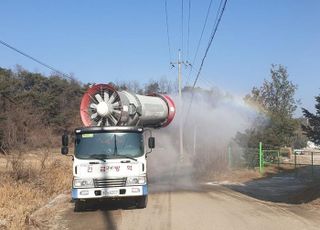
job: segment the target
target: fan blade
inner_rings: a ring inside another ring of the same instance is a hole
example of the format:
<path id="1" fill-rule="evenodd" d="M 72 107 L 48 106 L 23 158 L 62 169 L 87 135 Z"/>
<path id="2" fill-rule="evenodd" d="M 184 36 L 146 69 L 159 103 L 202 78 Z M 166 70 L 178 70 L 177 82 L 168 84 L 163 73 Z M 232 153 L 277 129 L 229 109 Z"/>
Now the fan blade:
<path id="1" fill-rule="evenodd" d="M 97 108 L 97 104 L 91 103 L 90 106 L 90 108 L 96 109 Z"/>
<path id="2" fill-rule="evenodd" d="M 111 104 L 113 103 L 116 96 L 116 95 L 117 94 L 113 93 L 110 98 L 108 102 Z"/>
<path id="3" fill-rule="evenodd" d="M 98 114 L 96 113 L 95 113 L 91 115 L 91 119 L 95 119 L 96 118 Z"/>
<path id="4" fill-rule="evenodd" d="M 91 100 L 91 101 L 95 102 L 97 100 L 91 96 L 93 95 L 88 94 Z"/>
<path id="5" fill-rule="evenodd" d="M 102 120 L 102 125 L 105 126 L 107 118 L 106 120 L 106 117 L 103 117 Z"/>
<path id="6" fill-rule="evenodd" d="M 109 98 L 109 95 L 105 90 L 104 95 L 104 101 L 107 102 L 108 102 Z"/>
<path id="7" fill-rule="evenodd" d="M 118 108 L 120 104 L 118 103 L 120 102 L 116 102 L 112 104 L 113 108 Z"/>
<path id="8" fill-rule="evenodd" d="M 110 126 L 114 125 L 114 124 L 109 116 L 108 119 Z"/>
<path id="9" fill-rule="evenodd" d="M 121 111 L 117 110 L 113 110 L 113 114 L 117 115 L 119 118 L 121 114 Z"/>
<path id="10" fill-rule="evenodd" d="M 100 94 L 96 94 L 95 97 L 96 98 L 98 102 L 103 102 L 103 100 Z"/>
<path id="11" fill-rule="evenodd" d="M 117 123 L 117 119 L 111 115 L 109 117 L 112 124 L 113 122 L 113 125 L 116 125 Z"/>

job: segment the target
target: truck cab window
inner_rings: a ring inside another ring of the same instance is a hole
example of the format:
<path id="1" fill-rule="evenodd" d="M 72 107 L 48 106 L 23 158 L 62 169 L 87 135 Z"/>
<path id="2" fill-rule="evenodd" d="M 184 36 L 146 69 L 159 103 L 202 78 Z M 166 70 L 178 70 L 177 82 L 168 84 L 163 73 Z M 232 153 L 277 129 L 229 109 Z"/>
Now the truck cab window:
<path id="1" fill-rule="evenodd" d="M 124 156 L 137 157 L 142 156 L 144 152 L 143 141 L 143 135 L 140 133 L 131 132 L 133 133 L 109 132 L 111 133 L 100 133 L 82 134 L 78 134 L 76 138 L 75 145 L 75 154 L 77 158 L 84 159 L 90 159 L 93 154 L 95 158 L 100 156 L 104 158 L 113 157 L 119 157 Z"/>

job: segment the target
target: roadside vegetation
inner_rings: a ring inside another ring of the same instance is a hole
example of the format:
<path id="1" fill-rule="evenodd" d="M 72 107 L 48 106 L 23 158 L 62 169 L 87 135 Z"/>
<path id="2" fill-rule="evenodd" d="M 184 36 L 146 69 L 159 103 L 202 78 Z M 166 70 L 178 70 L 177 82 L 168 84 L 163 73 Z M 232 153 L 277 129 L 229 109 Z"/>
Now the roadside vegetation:
<path id="1" fill-rule="evenodd" d="M 302 126 L 303 130 L 305 131 L 308 138 L 315 143 L 315 144 L 320 145 L 320 95 L 319 95 L 315 97 L 316 103 L 315 105 L 316 113 L 312 113 L 307 110 L 308 109 L 303 108 L 303 113 L 307 120 L 308 121 L 307 124 Z"/>
<path id="2" fill-rule="evenodd" d="M 306 146 L 308 140 L 302 129 L 302 125 L 306 122 L 306 118 L 295 118 L 294 115 L 300 102 L 294 98 L 298 86 L 289 80 L 289 75 L 286 68 L 281 65 L 272 65 L 270 72 L 271 80 L 265 80 L 262 86 L 253 88 L 250 94 L 245 97 L 246 102 L 260 111 L 260 113 L 255 120 L 253 125 L 254 126 L 242 133 L 238 132 L 234 140 L 244 149 L 244 157 L 249 167 L 253 167 L 258 164 L 254 158 L 256 151 L 251 151 L 258 148 L 259 142 L 263 142 L 266 149 L 279 149 L 283 147 L 302 148 Z"/>
<path id="3" fill-rule="evenodd" d="M 25 152 L 22 150 L 0 158 L 0 175 L 1 179 L 0 186 L 0 229 L 27 229 L 31 228 L 40 229 L 47 229 L 46 221 L 50 218 L 50 214 L 45 220 L 35 220 L 31 218 L 32 213 L 47 203 L 51 199 L 64 192 L 71 184 L 71 170 L 71 161 L 68 161 L 61 156 L 57 150 L 42 149 L 35 151 L 31 151 Z"/>

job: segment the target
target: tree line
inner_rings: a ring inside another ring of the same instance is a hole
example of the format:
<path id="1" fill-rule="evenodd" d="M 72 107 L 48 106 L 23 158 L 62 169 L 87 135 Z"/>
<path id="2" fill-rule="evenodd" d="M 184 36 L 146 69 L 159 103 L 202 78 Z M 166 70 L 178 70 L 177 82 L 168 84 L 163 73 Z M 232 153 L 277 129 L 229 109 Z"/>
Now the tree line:
<path id="1" fill-rule="evenodd" d="M 18 67 L 15 71 L 8 69 L 0 68 L 0 151 L 7 151 L 14 148 L 27 147 L 34 148 L 44 146 L 57 146 L 60 139 L 56 138 L 66 129 L 71 130 L 82 125 L 79 113 L 79 105 L 84 92 L 89 88 L 90 84 L 83 84 L 75 80 L 67 80 L 55 75 L 45 76 L 39 73 L 33 73 Z M 289 75 L 286 68 L 281 65 L 272 65 L 270 72 L 270 80 L 265 80 L 262 86 L 253 88 L 251 92 L 244 98 L 247 103 L 259 109 L 260 114 L 254 122 L 253 127 L 242 133 L 237 133 L 234 139 L 239 145 L 245 148 L 250 148 L 258 146 L 258 142 L 262 141 L 267 144 L 269 148 L 276 148 L 286 146 L 297 148 L 304 147 L 308 139 L 320 145 L 320 96 L 316 96 L 316 115 L 303 108 L 304 118 L 293 118 L 299 102 L 294 98 L 297 86 L 289 80 Z M 154 92 L 171 94 L 177 92 L 177 83 L 164 78 L 153 80 L 142 86 L 138 81 L 112 83 L 116 89 L 123 89 L 142 94 L 148 94 Z M 216 89 L 204 90 L 199 87 L 195 89 L 187 86 L 182 91 L 186 93 L 195 92 L 199 94 L 214 94 Z"/>
<path id="2" fill-rule="evenodd" d="M 85 89 L 78 81 L 68 81 L 58 76 L 54 75 L 46 77 L 38 73 L 32 73 L 21 68 L 16 71 L 0 68 L 0 104 L 1 108 L 0 115 L 0 145 L 2 150 L 8 150 L 19 147 L 23 148 L 28 147 L 38 147 L 57 144 L 52 137 L 64 129 L 78 124 L 77 119 L 79 116 L 77 111 L 80 99 Z"/>
<path id="3" fill-rule="evenodd" d="M 67 80 L 57 75 L 45 76 L 39 73 L 33 73 L 18 67 L 15 71 L 8 69 L 0 68 L 0 151 L 5 152 L 17 148 L 32 148 L 58 146 L 60 139 L 58 138 L 64 130 L 71 130 L 82 125 L 79 113 L 79 107 L 83 94 L 91 84 L 83 84 L 75 80 Z M 142 87 L 137 81 L 116 83 L 111 83 L 117 89 L 124 89 L 143 94 L 148 94 L 154 92 L 172 93 L 174 89 L 174 83 L 163 78 L 157 81 L 150 81 Z"/>
<path id="4" fill-rule="evenodd" d="M 245 97 L 245 101 L 251 105 L 257 108 L 261 111 L 259 115 L 254 122 L 254 126 L 243 133 L 238 132 L 234 140 L 244 149 L 244 155 L 247 163 L 251 163 L 256 153 L 255 149 L 259 146 L 259 142 L 263 142 L 265 149 L 278 149 L 282 147 L 302 148 L 306 146 L 308 139 L 316 143 L 316 144 L 320 144 L 320 96 L 316 97 L 317 103 L 317 113 L 315 114 L 310 113 L 307 109 L 303 108 L 302 109 L 304 117 L 298 118 L 294 118 L 294 115 L 300 102 L 294 98 L 297 87 L 293 82 L 289 80 L 289 75 L 286 68 L 281 65 L 272 65 L 270 72 L 271 79 L 263 82 L 262 86 L 253 88 L 250 94 Z"/>

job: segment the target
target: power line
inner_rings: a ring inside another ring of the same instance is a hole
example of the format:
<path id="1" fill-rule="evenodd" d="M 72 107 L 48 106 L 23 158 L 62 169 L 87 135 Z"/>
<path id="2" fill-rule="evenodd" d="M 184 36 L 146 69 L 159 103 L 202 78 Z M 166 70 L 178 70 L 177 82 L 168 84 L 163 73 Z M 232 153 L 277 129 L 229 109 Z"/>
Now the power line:
<path id="1" fill-rule="evenodd" d="M 192 64 L 195 64 L 195 62 L 199 49 L 202 39 L 206 26 L 207 22 L 211 7 L 212 3 L 213 0 L 211 0 L 209 4 L 205 19 L 205 20 L 202 30 L 197 46 L 194 58 L 193 59 Z"/>
<path id="2" fill-rule="evenodd" d="M 168 17 L 167 4 L 167 0 L 165 0 L 165 9 L 166 23 L 167 37 L 168 49 L 170 58 L 170 62 L 172 61 L 171 48 L 170 42 L 169 29 Z"/>
<path id="3" fill-rule="evenodd" d="M 201 76 L 201 78 L 199 78 L 199 81 L 206 82 L 206 84 L 209 84 L 209 87 L 214 87 L 215 85 L 215 83 L 211 80 L 210 79 L 205 77 L 206 76 Z M 194 67 L 193 65 L 193 67 L 190 71 L 191 74 L 195 73 L 195 69 L 199 68 L 198 67 Z M 188 82 L 185 84 L 188 85 Z"/>
<path id="4" fill-rule="evenodd" d="M 202 28 L 201 34 L 198 42 L 195 54 L 191 63 L 194 67 L 196 63 L 195 63 L 198 53 L 200 46 L 203 36 L 207 23 L 211 8 L 213 0 L 210 0 L 210 1 L 207 11 L 203 27 Z M 187 83 L 189 82 L 191 74 L 191 71 L 190 71 L 188 76 L 187 77 Z M 192 67 L 191 70 L 193 69 Z"/>
<path id="5" fill-rule="evenodd" d="M 214 25 L 217 25 L 218 21 L 220 17 L 219 12 L 220 12 L 224 13 L 221 11 L 221 9 L 223 5 L 223 1 L 221 0 L 219 4 L 219 7 L 218 7 L 215 20 Z M 214 26 L 212 29 L 211 36 L 213 36 L 213 32 L 214 34 L 217 29 L 217 26 Z"/>
<path id="6" fill-rule="evenodd" d="M 187 55 L 186 57 L 188 61 L 189 55 L 189 45 L 190 29 L 190 25 L 191 9 L 191 0 L 189 0 L 188 3 L 188 20 L 187 35 Z"/>
<path id="7" fill-rule="evenodd" d="M 223 0 L 221 0 L 220 5 L 220 6 L 223 5 L 222 7 L 222 11 L 221 9 L 220 14 L 216 14 L 218 15 L 217 20 L 214 27 L 210 38 L 209 41 L 208 45 L 206 49 L 200 65 L 198 72 L 193 84 L 193 88 L 194 88 L 200 75 L 202 69 L 209 50 L 211 46 L 211 45 L 216 33 L 221 20 L 227 3 L 227 0 L 224 0 L 224 2 L 222 5 Z"/>
<path id="8" fill-rule="evenodd" d="M 203 77 L 199 78 L 199 81 L 201 81 L 207 85 L 209 85 L 210 88 L 214 88 L 216 85 L 210 80 L 209 79 L 202 76 Z"/>
<path id="9" fill-rule="evenodd" d="M 181 35 L 182 33 L 181 38 L 181 45 L 182 55 L 183 57 L 184 51 L 184 0 L 181 0 Z"/>
<path id="10" fill-rule="evenodd" d="M 33 57 L 18 49 L 1 40 L 0 39 L 0 43 L 5 46 L 18 53 L 26 57 L 51 70 L 57 73 L 65 78 L 67 78 L 71 80 L 75 80 L 67 74 L 64 73 L 49 65 Z"/>
<path id="11" fill-rule="evenodd" d="M 220 3 L 217 14 L 216 20 L 210 37 L 208 44 L 201 62 L 201 64 L 198 71 L 192 87 L 190 104 L 189 105 L 187 115 L 189 114 L 193 102 L 194 94 L 194 89 L 198 80 L 205 61 L 206 57 L 211 46 L 211 45 L 216 33 L 221 20 L 226 7 L 227 1 L 228 0 L 221 0 Z M 222 6 L 222 10 L 221 8 Z"/>

